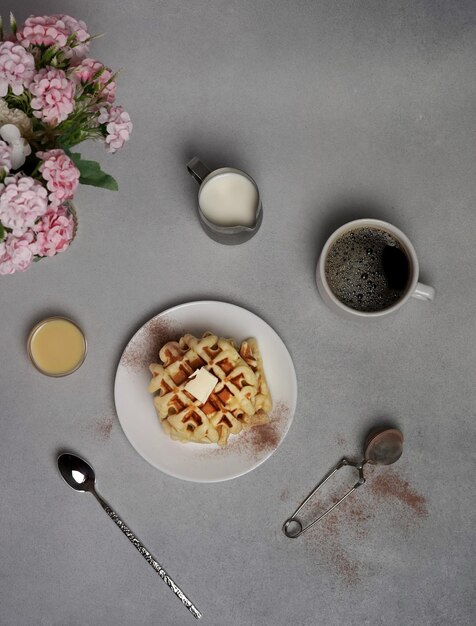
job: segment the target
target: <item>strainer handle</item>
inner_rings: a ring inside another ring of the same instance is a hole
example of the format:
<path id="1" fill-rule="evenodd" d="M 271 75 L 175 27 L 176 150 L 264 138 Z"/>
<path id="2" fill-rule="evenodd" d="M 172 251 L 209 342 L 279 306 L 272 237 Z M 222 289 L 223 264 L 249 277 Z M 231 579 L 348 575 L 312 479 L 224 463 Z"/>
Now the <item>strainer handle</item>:
<path id="1" fill-rule="evenodd" d="M 335 467 L 330 470 L 326 476 L 322 479 L 291 516 L 285 522 L 283 526 L 283 531 L 286 536 L 290 538 L 296 538 L 316 524 L 331 512 L 359 487 L 365 483 L 363 468 L 366 462 L 365 460 L 358 463 L 353 462 L 344 457 Z M 303 508 L 316 493 L 337 471 L 346 466 L 350 466 L 356 468 L 359 474 L 358 480 L 350 490 L 326 511 L 314 520 L 304 527 L 297 516 Z"/>

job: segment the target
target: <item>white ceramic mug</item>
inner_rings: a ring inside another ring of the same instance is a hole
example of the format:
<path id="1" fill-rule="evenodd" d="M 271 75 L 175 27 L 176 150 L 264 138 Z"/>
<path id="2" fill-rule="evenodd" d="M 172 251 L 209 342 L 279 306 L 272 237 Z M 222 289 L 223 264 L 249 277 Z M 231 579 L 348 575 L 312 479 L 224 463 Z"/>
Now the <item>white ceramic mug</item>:
<path id="1" fill-rule="evenodd" d="M 402 306 L 412 297 L 431 302 L 435 296 L 435 289 L 431 287 L 418 282 L 419 270 L 419 265 L 415 249 L 406 235 L 396 227 L 386 222 L 375 219 L 358 219 L 345 224 L 335 231 L 325 243 L 319 258 L 316 270 L 316 281 L 320 295 L 331 310 L 349 319 L 366 318 L 376 318 L 385 316 L 397 310 Z M 361 227 L 373 227 L 387 232 L 399 241 L 407 255 L 410 265 L 410 278 L 407 286 L 400 299 L 394 304 L 381 310 L 372 312 L 359 311 L 344 304 L 335 296 L 330 287 L 326 278 L 325 267 L 328 252 L 336 240 L 345 233 Z"/>

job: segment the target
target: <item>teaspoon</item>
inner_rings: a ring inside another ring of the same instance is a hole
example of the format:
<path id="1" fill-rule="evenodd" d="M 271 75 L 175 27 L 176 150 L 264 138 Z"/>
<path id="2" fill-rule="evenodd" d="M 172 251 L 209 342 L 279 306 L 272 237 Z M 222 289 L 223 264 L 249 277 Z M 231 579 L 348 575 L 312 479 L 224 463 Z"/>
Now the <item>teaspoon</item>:
<path id="1" fill-rule="evenodd" d="M 61 475 L 67 484 L 76 491 L 91 493 L 97 500 L 105 511 L 121 530 L 156 572 L 187 608 L 196 619 L 200 619 L 202 615 L 199 611 L 169 576 L 162 566 L 160 565 L 146 548 L 97 492 L 95 486 L 95 473 L 92 467 L 82 458 L 72 453 L 63 453 L 57 459 L 58 467 Z"/>

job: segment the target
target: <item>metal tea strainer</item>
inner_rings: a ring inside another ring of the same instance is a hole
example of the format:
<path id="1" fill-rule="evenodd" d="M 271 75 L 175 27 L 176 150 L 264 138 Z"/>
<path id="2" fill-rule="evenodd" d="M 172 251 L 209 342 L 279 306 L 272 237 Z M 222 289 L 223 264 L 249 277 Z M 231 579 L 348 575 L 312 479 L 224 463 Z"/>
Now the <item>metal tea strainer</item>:
<path id="1" fill-rule="evenodd" d="M 401 431 L 395 428 L 388 428 L 383 430 L 371 431 L 367 437 L 364 447 L 364 459 L 360 462 L 353 462 L 345 457 L 324 477 L 291 516 L 284 522 L 283 531 L 288 538 L 296 538 L 309 529 L 331 512 L 359 487 L 365 483 L 364 467 L 367 463 L 375 465 L 389 465 L 395 463 L 401 456 L 403 449 L 403 435 Z M 325 512 L 304 527 L 297 516 L 303 508 L 323 485 L 339 470 L 347 466 L 354 467 L 358 472 L 358 480 L 353 487 Z"/>

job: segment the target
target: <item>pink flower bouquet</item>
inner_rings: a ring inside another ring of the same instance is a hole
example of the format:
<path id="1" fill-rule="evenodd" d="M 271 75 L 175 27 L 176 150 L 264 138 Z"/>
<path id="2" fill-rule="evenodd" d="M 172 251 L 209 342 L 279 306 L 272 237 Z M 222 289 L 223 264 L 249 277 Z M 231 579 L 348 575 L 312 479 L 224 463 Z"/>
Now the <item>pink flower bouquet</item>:
<path id="1" fill-rule="evenodd" d="M 116 91 L 116 75 L 101 63 L 89 57 L 90 37 L 85 23 L 67 15 L 30 16 L 20 28 L 11 14 L 10 21 L 11 33 L 5 37 L 0 18 L 0 276 L 28 269 L 33 261 L 52 256 L 67 249 L 74 236 L 74 221 L 70 204 L 79 183 L 117 190 L 117 182 L 102 171 L 97 161 L 83 160 L 72 148 L 83 141 L 90 139 L 101 140 L 108 152 L 113 153 L 122 148 L 131 135 L 132 125 L 128 113 L 115 103 Z"/>

